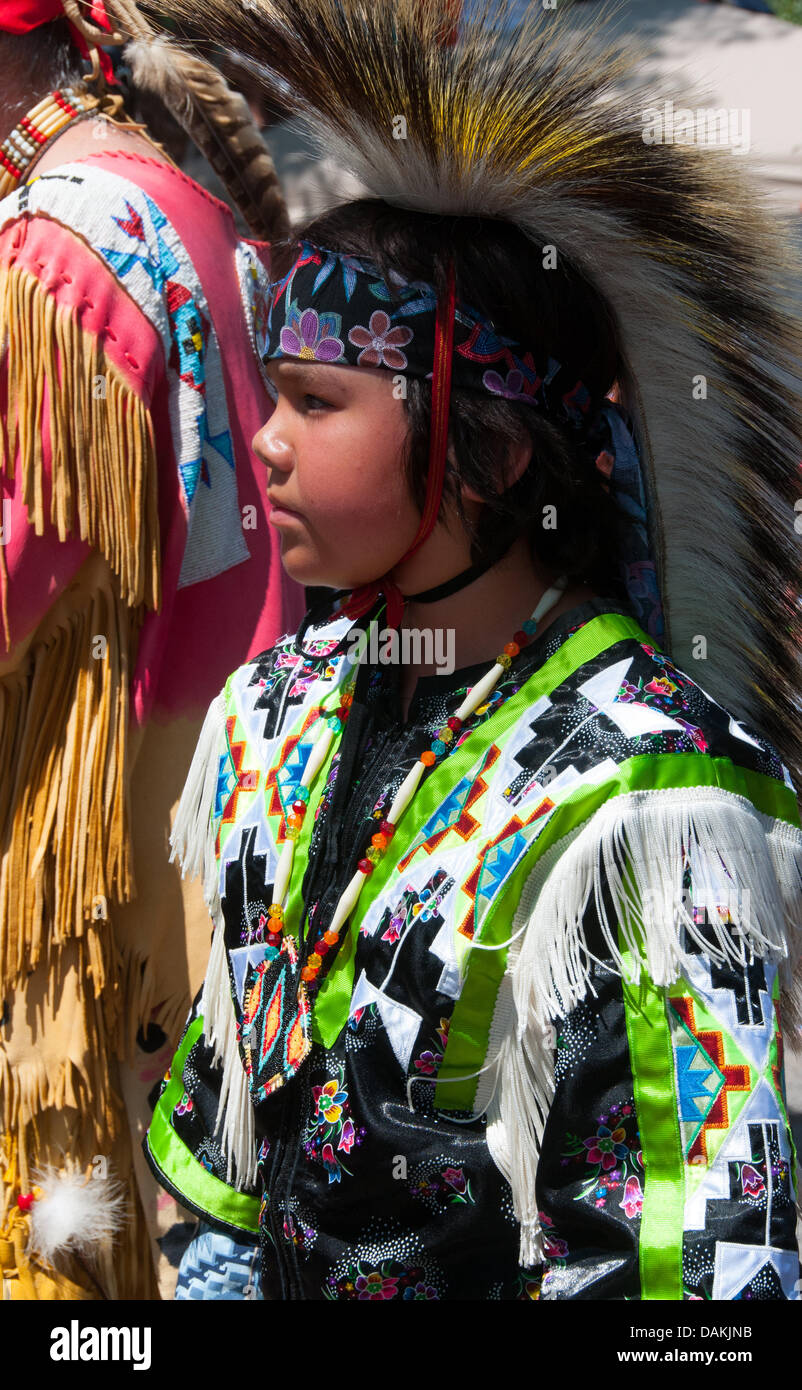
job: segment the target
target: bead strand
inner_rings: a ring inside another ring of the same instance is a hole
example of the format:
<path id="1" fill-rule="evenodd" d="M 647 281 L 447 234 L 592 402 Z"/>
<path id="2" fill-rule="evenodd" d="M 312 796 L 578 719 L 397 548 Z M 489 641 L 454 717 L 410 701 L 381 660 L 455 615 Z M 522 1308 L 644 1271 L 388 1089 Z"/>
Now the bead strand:
<path id="1" fill-rule="evenodd" d="M 0 199 L 5 198 L 19 186 L 33 161 L 47 144 L 81 113 L 99 107 L 97 99 L 69 88 L 54 92 L 43 99 L 23 117 L 0 145 Z"/>
<path id="2" fill-rule="evenodd" d="M 562 578 L 556 585 L 545 592 L 531 616 L 505 647 L 493 666 L 468 693 L 456 712 L 438 732 L 430 747 L 420 755 L 397 791 L 386 819 L 382 821 L 356 871 L 337 903 L 329 926 L 321 935 L 301 972 L 304 980 L 310 984 L 320 972 L 324 957 L 333 946 L 337 945 L 341 931 L 357 904 L 364 884 L 382 858 L 402 816 L 412 801 L 425 772 L 448 753 L 470 718 L 488 699 L 498 682 L 509 669 L 514 658 L 535 637 L 540 619 L 554 606 L 564 592 L 566 581 Z"/>

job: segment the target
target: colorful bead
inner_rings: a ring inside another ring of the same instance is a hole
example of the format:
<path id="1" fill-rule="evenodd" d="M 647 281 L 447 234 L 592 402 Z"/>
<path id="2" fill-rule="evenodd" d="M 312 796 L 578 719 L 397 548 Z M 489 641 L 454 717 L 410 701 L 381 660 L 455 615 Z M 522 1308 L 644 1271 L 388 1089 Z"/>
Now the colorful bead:
<path id="1" fill-rule="evenodd" d="M 503 652 L 496 657 L 496 664 L 501 665 L 506 671 L 510 668 L 512 661 L 512 657 L 505 652 Z"/>
<path id="2" fill-rule="evenodd" d="M 530 637 L 534 635 L 537 631 L 538 624 L 536 620 L 529 618 L 523 622 L 522 627 L 524 632 Z"/>
<path id="3" fill-rule="evenodd" d="M 318 972 L 314 969 L 308 966 L 304 966 L 301 972 L 302 980 L 309 981 L 313 980 Z"/>
<path id="4" fill-rule="evenodd" d="M 521 648 L 527 645 L 530 639 L 528 633 L 523 630 L 517 630 L 513 636 L 513 641 Z"/>
<path id="5" fill-rule="evenodd" d="M 366 853 L 366 858 L 368 858 L 374 866 L 379 863 L 382 856 L 382 850 L 372 845 L 371 844 Z"/>
<path id="6" fill-rule="evenodd" d="M 288 825 L 292 828 L 300 830 L 302 826 L 303 820 L 302 815 L 296 814 L 291 814 L 288 819 Z"/>
<path id="7" fill-rule="evenodd" d="M 309 802 L 310 792 L 310 787 L 300 784 L 296 790 L 296 795 L 299 800 L 305 803 Z"/>
<path id="8" fill-rule="evenodd" d="M 17 1198 L 17 1205 L 19 1209 L 24 1212 L 30 1211 L 34 1201 L 34 1193 L 29 1193 L 27 1194 L 19 1194 Z"/>
<path id="9" fill-rule="evenodd" d="M 438 738 L 433 741 L 431 751 L 438 757 L 442 756 L 446 751 L 446 744 Z"/>
<path id="10" fill-rule="evenodd" d="M 427 750 L 420 755 L 419 761 L 425 766 L 429 767 L 433 765 L 436 760 L 436 754 L 431 750 Z"/>
<path id="11" fill-rule="evenodd" d="M 520 648 L 518 644 L 514 641 L 513 641 L 505 645 L 503 652 L 513 658 L 519 654 Z"/>
<path id="12" fill-rule="evenodd" d="M 286 833 L 286 839 L 294 841 L 299 838 L 300 828 L 298 825 L 289 824 Z"/>
<path id="13" fill-rule="evenodd" d="M 381 851 L 385 850 L 388 844 L 388 837 L 382 833 L 377 833 L 372 836 L 371 841 L 371 845 L 381 852 Z"/>
<path id="14" fill-rule="evenodd" d="M 363 858 L 358 862 L 357 869 L 365 875 L 368 875 L 373 872 L 374 864 L 367 858 Z"/>
<path id="15" fill-rule="evenodd" d="M 327 723 L 328 727 L 335 733 L 338 733 L 342 731 L 342 722 L 336 715 L 328 718 Z"/>
<path id="16" fill-rule="evenodd" d="M 463 727 L 463 720 L 455 715 L 448 718 L 447 723 L 449 729 L 456 733 L 461 731 Z"/>
<path id="17" fill-rule="evenodd" d="M 337 931 L 327 930 L 324 934 L 322 939 L 328 946 L 332 946 L 337 943 L 339 936 L 339 932 Z"/>
<path id="18" fill-rule="evenodd" d="M 350 708 L 353 702 L 353 691 L 346 691 L 341 697 L 341 703 L 345 708 Z"/>
<path id="19" fill-rule="evenodd" d="M 395 832 L 395 827 L 393 823 L 385 819 L 380 822 L 379 830 L 386 837 L 388 841 L 392 838 Z"/>
<path id="20" fill-rule="evenodd" d="M 321 957 L 326 955 L 330 948 L 323 937 L 317 942 L 315 950 L 317 955 Z"/>
<path id="21" fill-rule="evenodd" d="M 292 811 L 294 815 L 302 819 L 306 811 L 306 803 L 302 800 L 299 799 L 292 803 Z"/>
<path id="22" fill-rule="evenodd" d="M 322 958 L 315 952 L 308 957 L 308 964 L 312 969 L 319 970 L 322 963 Z"/>
<path id="23" fill-rule="evenodd" d="M 444 726 L 438 733 L 437 738 L 443 743 L 447 745 L 453 741 L 454 735 L 452 731 L 448 726 Z"/>

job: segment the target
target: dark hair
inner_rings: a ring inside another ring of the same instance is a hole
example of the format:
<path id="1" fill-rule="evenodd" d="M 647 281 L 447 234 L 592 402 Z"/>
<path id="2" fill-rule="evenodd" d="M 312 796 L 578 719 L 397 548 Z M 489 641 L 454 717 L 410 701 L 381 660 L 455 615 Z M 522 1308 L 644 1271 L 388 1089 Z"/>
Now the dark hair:
<path id="1" fill-rule="evenodd" d="M 15 88 L 23 92 L 45 92 L 80 82 L 85 70 L 85 64 L 72 39 L 66 18 L 58 18 L 22 35 L 2 35 L 5 62 L 11 70 Z M 30 96 L 25 99 L 30 106 Z"/>
<path id="2" fill-rule="evenodd" d="M 453 260 L 458 297 L 485 315 L 499 331 L 531 351 L 538 364 L 552 357 L 574 370 L 596 400 L 604 396 L 617 379 L 618 353 L 614 328 L 601 297 L 578 271 L 559 257 L 555 269 L 544 269 L 543 247 L 510 224 L 491 219 L 436 216 L 399 209 L 377 200 L 362 200 L 321 215 L 305 227 L 303 235 L 320 245 L 375 262 L 385 279 L 391 269 L 407 278 L 425 280 L 443 289 L 449 257 Z M 459 500 L 459 482 L 474 489 L 485 503 L 472 537 L 473 562 L 499 557 L 518 536 L 525 535 L 539 561 L 549 569 L 589 583 L 609 594 L 618 584 L 616 513 L 590 452 L 569 431 L 530 406 L 463 389 L 453 389 L 450 414 L 450 439 L 457 465 L 447 473 L 446 496 Z M 412 497 L 422 507 L 428 466 L 431 385 L 421 378 L 408 378 L 406 404 L 411 429 L 405 461 Z M 520 481 L 506 488 L 505 468 L 511 447 L 523 440 L 532 440 L 532 461 Z M 544 527 L 544 507 L 556 507 L 556 528 Z M 276 257 L 285 270 L 294 254 L 294 242 Z"/>

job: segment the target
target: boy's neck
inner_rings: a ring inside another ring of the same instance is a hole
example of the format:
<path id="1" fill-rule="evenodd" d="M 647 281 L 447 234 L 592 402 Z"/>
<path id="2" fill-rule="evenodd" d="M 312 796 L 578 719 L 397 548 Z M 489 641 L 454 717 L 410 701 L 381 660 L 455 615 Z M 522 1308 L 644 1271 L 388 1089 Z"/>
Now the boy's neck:
<path id="1" fill-rule="evenodd" d="M 486 662 L 489 666 L 533 611 L 547 589 L 555 583 L 554 577 L 533 564 L 525 540 L 517 541 L 504 558 L 462 590 L 431 603 L 417 604 L 411 601 L 405 608 L 402 629 L 439 631 L 439 639 L 433 646 L 438 652 L 447 651 L 454 670 Z M 573 585 L 567 589 L 541 620 L 539 633 L 545 630 L 556 617 L 594 596 L 587 586 Z M 405 718 L 418 678 L 445 670 L 430 664 L 406 664 L 401 671 L 401 697 Z"/>

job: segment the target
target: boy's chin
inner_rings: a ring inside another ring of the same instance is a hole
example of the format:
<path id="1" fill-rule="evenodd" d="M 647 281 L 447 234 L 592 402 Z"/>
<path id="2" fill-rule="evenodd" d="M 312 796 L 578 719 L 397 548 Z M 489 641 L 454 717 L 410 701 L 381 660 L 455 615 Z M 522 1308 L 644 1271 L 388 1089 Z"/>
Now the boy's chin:
<path id="1" fill-rule="evenodd" d="M 283 568 L 289 577 L 306 588 L 316 588 L 349 591 L 373 581 L 369 579 L 356 579 L 350 574 L 336 574 L 322 565 L 316 564 L 310 558 L 294 553 L 294 547 L 290 547 L 286 552 L 282 549 L 281 560 Z"/>

